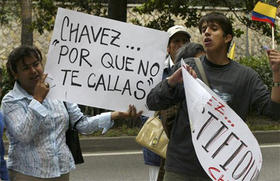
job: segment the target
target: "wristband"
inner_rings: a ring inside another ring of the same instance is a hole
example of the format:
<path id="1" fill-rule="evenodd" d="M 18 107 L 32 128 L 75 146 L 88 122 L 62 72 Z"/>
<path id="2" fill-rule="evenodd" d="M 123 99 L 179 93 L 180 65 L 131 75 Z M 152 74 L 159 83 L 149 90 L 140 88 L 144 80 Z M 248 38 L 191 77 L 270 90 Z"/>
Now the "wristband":
<path id="1" fill-rule="evenodd" d="M 272 87 L 280 87 L 280 82 L 273 82 Z"/>

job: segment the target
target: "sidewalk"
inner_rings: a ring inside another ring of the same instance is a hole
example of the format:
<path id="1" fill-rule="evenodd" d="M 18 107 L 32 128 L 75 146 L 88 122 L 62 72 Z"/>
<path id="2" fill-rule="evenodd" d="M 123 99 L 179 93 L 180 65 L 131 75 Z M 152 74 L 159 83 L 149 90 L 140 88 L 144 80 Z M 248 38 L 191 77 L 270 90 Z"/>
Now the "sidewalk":
<path id="1" fill-rule="evenodd" d="M 123 136 L 121 137 L 94 137 L 84 138 L 80 139 L 81 146 L 82 150 L 84 153 L 89 152 L 103 152 L 124 151 L 130 151 L 141 150 L 141 146 L 135 142 L 135 136 Z M 263 144 L 275 144 L 280 143 L 280 130 L 275 130 L 277 131 L 257 131 L 253 132 L 253 133 L 257 139 L 260 145 Z M 7 153 L 8 146 L 8 142 L 5 142 L 5 146 L 6 152 Z"/>

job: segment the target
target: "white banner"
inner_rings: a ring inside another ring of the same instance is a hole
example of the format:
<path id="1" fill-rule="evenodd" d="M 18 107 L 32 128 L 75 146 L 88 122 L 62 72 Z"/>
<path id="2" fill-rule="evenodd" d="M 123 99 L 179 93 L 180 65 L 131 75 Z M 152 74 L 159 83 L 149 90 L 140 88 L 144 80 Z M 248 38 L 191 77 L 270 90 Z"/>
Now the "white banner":
<path id="1" fill-rule="evenodd" d="M 45 71 L 48 75 L 47 82 L 50 83 L 51 90 L 48 96 L 53 98 L 90 106 L 112 110 L 119 110 L 123 111 L 127 110 L 129 104 L 134 104 L 138 110 L 143 110 L 145 115 L 150 116 L 153 112 L 149 112 L 145 105 L 146 97 L 148 93 L 157 83 L 161 81 L 168 40 L 168 33 L 135 25 L 73 11 L 59 8 L 57 14 L 52 38 L 49 49 Z"/>
<path id="2" fill-rule="evenodd" d="M 182 60 L 182 70 L 184 81 L 184 85 L 191 127 L 193 145 L 199 160 L 202 166 L 211 179 L 215 181 L 246 181 L 257 180 L 262 164 L 262 154 L 258 142 L 248 127 L 240 117 L 218 96 L 199 79 L 195 79 L 186 71 L 184 62 Z"/>

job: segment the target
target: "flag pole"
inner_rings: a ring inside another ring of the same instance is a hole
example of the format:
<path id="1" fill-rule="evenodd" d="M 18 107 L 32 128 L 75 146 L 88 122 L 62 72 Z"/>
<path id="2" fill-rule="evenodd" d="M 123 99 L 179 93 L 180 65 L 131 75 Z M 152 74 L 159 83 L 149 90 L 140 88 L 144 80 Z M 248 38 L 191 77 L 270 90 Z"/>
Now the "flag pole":
<path id="1" fill-rule="evenodd" d="M 275 45 L 274 40 L 274 26 L 270 26 L 272 27 L 272 49 L 275 49 L 275 46 L 274 43 Z"/>

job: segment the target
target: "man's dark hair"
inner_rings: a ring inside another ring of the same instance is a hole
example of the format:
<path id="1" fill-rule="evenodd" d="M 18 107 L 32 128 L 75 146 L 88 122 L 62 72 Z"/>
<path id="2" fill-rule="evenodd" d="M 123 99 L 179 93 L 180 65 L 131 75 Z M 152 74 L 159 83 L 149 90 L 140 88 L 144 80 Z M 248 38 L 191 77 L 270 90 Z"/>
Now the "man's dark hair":
<path id="1" fill-rule="evenodd" d="M 25 58 L 29 57 L 33 57 L 37 59 L 38 61 L 42 62 L 42 56 L 41 52 L 37 47 L 31 46 L 22 45 L 16 48 L 9 54 L 7 64 L 6 62 L 6 66 L 9 76 L 11 79 L 12 81 L 14 78 L 12 72 L 17 73 L 17 65 L 19 61 L 21 61 L 23 62 Z"/>
<path id="2" fill-rule="evenodd" d="M 230 20 L 223 14 L 218 12 L 212 12 L 204 16 L 200 19 L 199 24 L 198 23 L 200 33 L 202 33 L 202 27 L 203 23 L 216 23 L 221 26 L 222 29 L 224 33 L 224 37 L 225 36 L 229 34 L 233 36 L 232 37 L 234 36 L 232 24 Z M 230 40 L 227 45 L 227 50 L 229 50 L 229 49 L 231 42 Z"/>
<path id="3" fill-rule="evenodd" d="M 192 57 L 195 57 L 198 53 L 205 52 L 205 51 L 202 45 L 198 43 L 190 42 L 185 44 L 180 48 L 179 48 L 176 55 L 175 62 L 177 62 L 181 60 L 182 58 L 184 59 Z"/>

